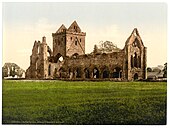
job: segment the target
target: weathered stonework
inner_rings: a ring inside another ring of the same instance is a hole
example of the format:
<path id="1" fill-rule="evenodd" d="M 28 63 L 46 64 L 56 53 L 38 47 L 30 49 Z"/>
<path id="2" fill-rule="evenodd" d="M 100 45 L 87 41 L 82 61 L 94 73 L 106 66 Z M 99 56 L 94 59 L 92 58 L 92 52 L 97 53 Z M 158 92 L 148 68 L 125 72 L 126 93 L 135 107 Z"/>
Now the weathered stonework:
<path id="1" fill-rule="evenodd" d="M 50 79 L 63 78 L 73 80 L 91 80 L 95 79 L 116 80 L 127 80 L 131 81 L 137 79 L 146 79 L 146 64 L 147 54 L 146 56 L 147 49 L 144 45 L 138 32 L 136 28 L 133 31 L 130 36 L 125 43 L 124 48 L 115 52 L 109 53 L 97 53 L 85 54 L 85 39 L 86 33 L 82 32 L 75 20 L 68 29 L 63 25 L 58 29 L 56 33 L 52 33 L 53 41 L 53 52 L 49 47 L 46 42 L 46 38 L 43 36 L 42 42 L 38 41 L 39 42 L 35 41 L 32 51 L 32 55 L 30 57 L 30 66 L 26 72 L 26 78 L 33 79 Z"/>

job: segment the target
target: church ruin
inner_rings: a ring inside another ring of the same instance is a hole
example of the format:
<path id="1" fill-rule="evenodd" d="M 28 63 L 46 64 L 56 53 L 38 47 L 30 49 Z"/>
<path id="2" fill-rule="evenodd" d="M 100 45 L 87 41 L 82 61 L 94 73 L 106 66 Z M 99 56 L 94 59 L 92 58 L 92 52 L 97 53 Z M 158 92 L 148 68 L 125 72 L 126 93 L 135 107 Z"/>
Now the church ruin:
<path id="1" fill-rule="evenodd" d="M 45 37 L 42 38 L 42 42 L 38 41 L 35 41 L 32 51 L 32 55 L 30 57 L 30 65 L 26 72 L 26 79 L 58 79 L 79 80 L 107 80 L 120 81 L 127 80 L 129 81 L 142 79 L 146 79 L 146 67 L 147 49 L 144 45 L 140 36 L 137 29 L 135 28 L 127 40 L 126 40 L 124 48 L 110 53 L 97 53 L 85 54 L 85 39 L 86 33 L 82 31 L 75 20 L 68 29 L 63 25 L 54 33 L 52 33 L 53 41 L 53 49 L 51 50 L 46 41 Z"/>

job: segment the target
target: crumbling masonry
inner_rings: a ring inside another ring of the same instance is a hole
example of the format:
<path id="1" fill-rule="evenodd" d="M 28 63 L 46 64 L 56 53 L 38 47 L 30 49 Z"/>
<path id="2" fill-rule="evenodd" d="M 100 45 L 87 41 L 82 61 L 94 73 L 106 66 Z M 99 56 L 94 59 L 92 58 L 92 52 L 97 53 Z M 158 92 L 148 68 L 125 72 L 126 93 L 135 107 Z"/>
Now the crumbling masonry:
<path id="1" fill-rule="evenodd" d="M 140 36 L 137 29 L 135 28 L 125 43 L 124 48 L 114 52 L 110 53 L 97 53 L 85 54 L 85 39 L 86 33 L 82 32 L 75 20 L 68 29 L 63 25 L 58 29 L 56 33 L 52 33 L 53 41 L 53 50 L 48 46 L 45 37 L 42 38 L 42 42 L 38 41 L 39 42 L 35 41 L 32 51 L 32 55 L 30 57 L 30 65 L 26 72 L 26 78 L 31 79 L 59 79 L 82 80 L 90 80 L 99 79 L 120 81 L 124 80 L 128 80 L 130 81 L 138 79 L 146 79 L 146 60 L 147 54 L 146 56 L 147 49 L 144 45 Z"/>

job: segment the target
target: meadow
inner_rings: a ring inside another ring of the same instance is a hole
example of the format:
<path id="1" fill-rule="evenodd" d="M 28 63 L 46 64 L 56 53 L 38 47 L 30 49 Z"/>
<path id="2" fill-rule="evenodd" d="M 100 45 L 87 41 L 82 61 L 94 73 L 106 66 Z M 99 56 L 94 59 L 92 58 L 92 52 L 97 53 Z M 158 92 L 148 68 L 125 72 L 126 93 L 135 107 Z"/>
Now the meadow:
<path id="1" fill-rule="evenodd" d="M 113 82 L 109 81 L 101 82 L 91 82 L 79 81 L 75 82 L 67 81 L 27 81 L 7 80 L 3 80 L 2 87 L 2 123 L 5 124 L 106 124 L 117 124 L 121 125 L 128 124 L 166 124 L 166 117 L 167 95 L 167 82 Z"/>

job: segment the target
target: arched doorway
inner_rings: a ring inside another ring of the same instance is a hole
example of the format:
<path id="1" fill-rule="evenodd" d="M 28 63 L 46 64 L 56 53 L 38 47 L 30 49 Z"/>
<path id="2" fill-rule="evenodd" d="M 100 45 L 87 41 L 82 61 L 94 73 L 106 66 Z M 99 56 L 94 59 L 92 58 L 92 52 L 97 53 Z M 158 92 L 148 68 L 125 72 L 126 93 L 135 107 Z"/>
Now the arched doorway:
<path id="1" fill-rule="evenodd" d="M 109 78 L 109 69 L 107 68 L 106 67 L 103 71 L 103 78 Z"/>
<path id="2" fill-rule="evenodd" d="M 135 73 L 134 78 L 134 80 L 138 80 L 138 75 L 139 74 Z"/>
<path id="3" fill-rule="evenodd" d="M 85 74 L 85 78 L 90 78 L 90 72 L 88 68 L 87 68 L 84 70 Z"/>
<path id="4" fill-rule="evenodd" d="M 117 67 L 113 69 L 112 79 L 113 78 L 121 78 L 122 76 L 122 72 L 121 68 Z"/>
<path id="5" fill-rule="evenodd" d="M 93 70 L 93 78 L 99 78 L 99 70 L 95 67 Z"/>
<path id="6" fill-rule="evenodd" d="M 81 68 L 76 68 L 75 73 L 76 78 L 81 78 Z"/>

